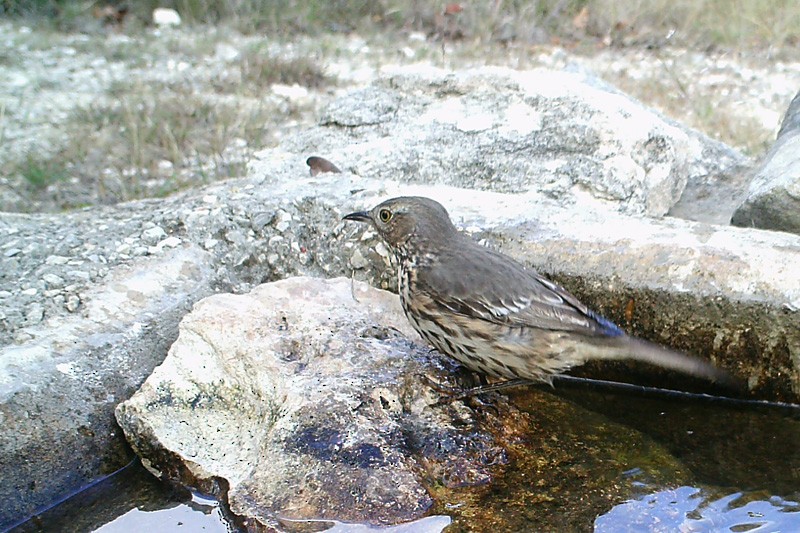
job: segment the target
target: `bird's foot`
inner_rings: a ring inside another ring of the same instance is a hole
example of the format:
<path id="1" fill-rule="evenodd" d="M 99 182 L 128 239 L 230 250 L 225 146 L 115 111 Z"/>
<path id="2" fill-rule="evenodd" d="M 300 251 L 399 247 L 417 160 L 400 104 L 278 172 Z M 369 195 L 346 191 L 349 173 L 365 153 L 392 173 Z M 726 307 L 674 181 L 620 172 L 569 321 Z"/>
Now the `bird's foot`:
<path id="1" fill-rule="evenodd" d="M 449 386 L 435 380 L 428 375 L 424 374 L 420 374 L 419 377 L 432 389 L 436 392 L 442 395 L 449 396 L 453 396 L 458 394 L 464 390 L 463 388 Z"/>
<path id="2" fill-rule="evenodd" d="M 485 384 L 465 389 L 454 387 L 449 387 L 436 382 L 426 375 L 422 378 L 435 390 L 442 395 L 440 399 L 432 405 L 437 406 L 446 404 L 456 400 L 461 400 L 485 393 L 498 391 L 514 387 L 541 383 L 541 381 L 526 379 L 515 379 L 489 384 Z"/>

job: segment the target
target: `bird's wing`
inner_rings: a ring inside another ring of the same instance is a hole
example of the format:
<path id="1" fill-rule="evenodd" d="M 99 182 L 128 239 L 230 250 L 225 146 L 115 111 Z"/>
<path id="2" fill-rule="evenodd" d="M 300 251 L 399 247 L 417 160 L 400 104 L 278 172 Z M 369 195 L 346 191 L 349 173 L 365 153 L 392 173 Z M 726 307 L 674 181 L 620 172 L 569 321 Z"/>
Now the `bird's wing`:
<path id="1" fill-rule="evenodd" d="M 560 331 L 568 331 L 593 336 L 613 337 L 625 334 L 616 325 L 590 309 L 562 287 L 529 270 L 510 258 L 474 244 L 475 248 L 469 247 L 451 258 L 442 258 L 447 268 L 432 268 L 418 277 L 418 282 L 433 298 L 438 304 L 455 313 L 513 327 L 529 327 Z"/>

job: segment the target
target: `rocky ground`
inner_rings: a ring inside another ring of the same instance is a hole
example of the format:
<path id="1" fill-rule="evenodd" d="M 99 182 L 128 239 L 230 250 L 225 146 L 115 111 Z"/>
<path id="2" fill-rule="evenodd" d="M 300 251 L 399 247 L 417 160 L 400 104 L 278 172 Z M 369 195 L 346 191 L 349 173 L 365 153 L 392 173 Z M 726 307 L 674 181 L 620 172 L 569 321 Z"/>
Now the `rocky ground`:
<path id="1" fill-rule="evenodd" d="M 244 35 L 223 27 L 145 29 L 129 34 L 112 31 L 64 34 L 5 21 L 0 24 L 0 138 L 5 149 L 0 153 L 0 211 L 53 211 L 155 196 L 220 179 L 243 176 L 250 156 L 258 149 L 273 146 L 288 134 L 315 122 L 322 106 L 349 89 L 367 84 L 388 67 L 420 62 L 447 68 L 498 65 L 527 70 L 538 66 L 591 72 L 671 117 L 756 157 L 762 154 L 774 137 L 785 109 L 800 85 L 800 61 L 774 58 L 770 52 L 703 52 L 662 46 L 650 48 L 619 48 L 585 43 L 568 46 L 482 43 L 459 41 L 443 43 L 419 33 L 368 36 L 336 34 L 297 37 L 293 42 L 278 42 L 264 36 Z"/>

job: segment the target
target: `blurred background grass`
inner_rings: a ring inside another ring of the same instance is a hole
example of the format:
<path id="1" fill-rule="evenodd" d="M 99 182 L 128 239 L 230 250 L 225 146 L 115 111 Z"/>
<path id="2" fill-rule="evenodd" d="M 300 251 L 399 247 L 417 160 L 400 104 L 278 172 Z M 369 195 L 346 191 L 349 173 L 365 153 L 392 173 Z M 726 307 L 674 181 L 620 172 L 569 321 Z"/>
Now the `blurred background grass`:
<path id="1" fill-rule="evenodd" d="M 33 19 L 67 30 L 80 26 L 78 20 L 101 5 L 125 5 L 134 19 L 147 22 L 154 8 L 165 7 L 177 10 L 186 24 L 214 24 L 223 22 L 246 34 L 257 33 L 286 34 L 329 32 L 421 31 L 430 34 L 447 33 L 448 37 L 485 41 L 537 41 L 557 39 L 598 38 L 619 45 L 655 45 L 667 39 L 682 46 L 738 48 L 796 46 L 800 41 L 800 2 L 795 0 L 488 0 L 458 3 L 387 0 L 290 0 L 281 2 L 252 0 L 146 0 L 127 2 L 100 2 L 73 0 L 0 0 L 0 15 Z"/>

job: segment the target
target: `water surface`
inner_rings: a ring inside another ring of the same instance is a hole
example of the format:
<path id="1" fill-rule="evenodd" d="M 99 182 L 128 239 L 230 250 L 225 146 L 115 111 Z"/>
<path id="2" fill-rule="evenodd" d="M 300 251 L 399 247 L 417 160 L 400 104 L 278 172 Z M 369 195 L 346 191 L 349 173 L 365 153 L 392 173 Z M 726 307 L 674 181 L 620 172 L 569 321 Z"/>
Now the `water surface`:
<path id="1" fill-rule="evenodd" d="M 756 532 L 800 531 L 800 412 L 729 405 L 689 399 L 651 397 L 576 388 L 533 387 L 475 399 L 475 409 L 491 409 L 492 402 L 509 401 L 523 412 L 526 422 L 509 441 L 509 463 L 489 486 L 450 490 L 439 486 L 432 489 L 439 501 L 430 518 L 394 531 L 496 531 L 699 532 L 703 531 Z M 145 531 L 172 533 L 192 531 L 219 532 L 239 531 L 216 501 L 162 484 L 137 463 L 12 531 L 18 532 L 95 531 L 105 533 Z M 322 521 L 311 523 L 284 524 L 289 531 L 377 531 L 363 526 Z"/>

